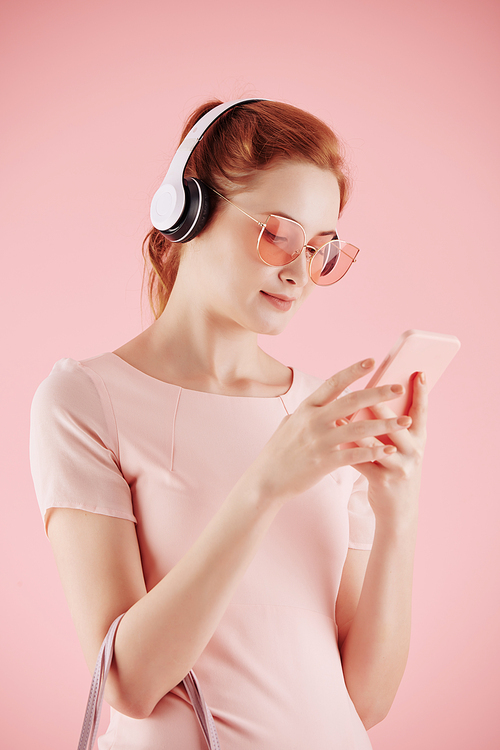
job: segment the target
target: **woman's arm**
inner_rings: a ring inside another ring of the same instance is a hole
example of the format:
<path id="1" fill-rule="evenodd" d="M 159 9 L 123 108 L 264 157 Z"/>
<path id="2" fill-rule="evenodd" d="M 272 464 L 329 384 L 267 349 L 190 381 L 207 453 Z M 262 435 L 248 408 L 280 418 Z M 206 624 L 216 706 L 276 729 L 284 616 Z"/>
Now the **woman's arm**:
<path id="1" fill-rule="evenodd" d="M 48 532 L 65 592 L 89 669 L 93 669 L 100 645 L 110 623 L 121 613 L 126 612 L 116 634 L 115 656 L 106 685 L 106 701 L 119 711 L 135 718 L 147 717 L 161 698 L 184 678 L 206 646 L 230 601 L 234 591 L 280 506 L 270 503 L 264 505 L 251 485 L 240 482 L 233 490 L 196 542 L 175 567 L 151 591 L 146 592 L 135 528 L 133 522 L 72 509 L 54 508 L 49 519 Z"/>
<path id="2" fill-rule="evenodd" d="M 256 460 L 243 475 L 200 536 L 175 567 L 148 593 L 145 588 L 135 528 L 132 522 L 63 508 L 52 509 L 48 522 L 48 532 L 66 593 L 89 667 L 93 666 L 101 642 L 113 618 L 126 611 L 116 634 L 115 656 L 107 685 L 106 700 L 118 710 L 137 719 L 148 716 L 162 697 L 182 680 L 197 660 L 212 636 L 234 592 L 273 520 L 283 503 L 301 493 L 341 466 L 381 460 L 390 449 L 380 443 L 340 450 L 341 444 L 370 436 L 393 433 L 400 428 L 394 418 L 371 420 L 337 427 L 337 420 L 359 409 L 394 398 L 401 391 L 387 386 L 340 396 L 345 388 L 368 371 L 358 363 L 328 380 L 283 421 Z"/>
<path id="3" fill-rule="evenodd" d="M 349 550 L 344 568 L 337 603 L 337 619 L 339 630 L 339 641 L 346 684 L 352 700 L 366 728 L 373 726 L 386 716 L 397 692 L 406 664 L 410 641 L 413 564 L 416 540 L 419 487 L 424 444 L 427 401 L 425 384 L 418 377 L 414 379 L 412 406 L 409 413 L 412 418 L 411 428 L 391 437 L 399 452 L 369 466 L 356 466 L 370 481 L 369 498 L 376 515 L 376 530 L 371 552 Z M 388 416 L 390 412 L 386 407 L 376 407 L 377 414 Z"/>
<path id="4" fill-rule="evenodd" d="M 337 604 L 337 619 L 339 630 L 339 644 L 347 689 L 364 725 L 368 729 L 383 720 L 391 707 L 403 675 L 407 660 L 410 638 L 412 578 L 415 534 L 408 529 L 408 533 L 382 535 L 376 532 L 372 551 L 349 550 L 344 568 Z M 355 591 L 360 588 L 358 603 L 346 590 Z"/>

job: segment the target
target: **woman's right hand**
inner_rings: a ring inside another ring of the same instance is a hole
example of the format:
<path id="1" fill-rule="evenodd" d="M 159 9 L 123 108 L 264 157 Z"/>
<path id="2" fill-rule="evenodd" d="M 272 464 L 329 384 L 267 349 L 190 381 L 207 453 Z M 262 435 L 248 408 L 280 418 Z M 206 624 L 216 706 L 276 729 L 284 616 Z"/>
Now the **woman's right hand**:
<path id="1" fill-rule="evenodd" d="M 283 502 L 302 493 L 320 481 L 323 477 L 341 467 L 380 459 L 386 454 L 396 452 L 395 446 L 380 444 L 370 447 L 347 446 L 368 437 L 390 434 L 408 427 L 408 418 L 374 419 L 346 423 L 345 419 L 360 409 L 394 399 L 404 391 L 403 387 L 397 384 L 356 391 L 342 395 L 348 386 L 368 373 L 374 366 L 373 358 L 357 363 L 332 376 L 300 404 L 293 414 L 287 415 L 252 465 L 247 471 L 258 484 L 260 490 L 268 500 Z"/>

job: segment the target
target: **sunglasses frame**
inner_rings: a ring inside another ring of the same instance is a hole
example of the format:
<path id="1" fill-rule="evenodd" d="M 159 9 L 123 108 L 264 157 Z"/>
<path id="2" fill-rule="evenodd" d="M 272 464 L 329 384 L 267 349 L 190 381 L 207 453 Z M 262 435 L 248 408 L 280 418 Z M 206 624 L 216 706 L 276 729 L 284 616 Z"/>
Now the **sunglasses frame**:
<path id="1" fill-rule="evenodd" d="M 264 223 L 255 218 L 210 186 L 208 186 L 214 193 L 259 225 L 261 228 L 257 241 L 257 250 L 259 257 L 263 263 L 271 267 L 278 267 L 281 265 L 288 265 L 298 258 L 304 249 L 310 249 L 314 253 L 310 259 L 308 265 L 308 272 L 309 276 L 314 283 L 319 286 L 329 286 L 341 280 L 346 274 L 352 264 L 356 262 L 356 257 L 360 250 L 353 245 L 347 243 L 356 250 L 354 257 L 350 256 L 343 248 L 339 247 L 340 252 L 347 256 L 351 262 L 342 275 L 337 279 L 329 284 L 319 284 L 312 278 L 311 267 L 315 255 L 325 247 L 333 242 L 343 242 L 337 237 L 327 242 L 319 248 L 314 247 L 305 243 L 287 263 L 275 265 L 268 262 L 262 258 L 259 248 L 260 243 L 263 233 L 267 226 L 267 223 L 271 217 L 293 223 L 301 228 L 305 241 L 307 237 L 304 227 L 298 222 L 288 218 L 273 214 L 269 214 Z"/>

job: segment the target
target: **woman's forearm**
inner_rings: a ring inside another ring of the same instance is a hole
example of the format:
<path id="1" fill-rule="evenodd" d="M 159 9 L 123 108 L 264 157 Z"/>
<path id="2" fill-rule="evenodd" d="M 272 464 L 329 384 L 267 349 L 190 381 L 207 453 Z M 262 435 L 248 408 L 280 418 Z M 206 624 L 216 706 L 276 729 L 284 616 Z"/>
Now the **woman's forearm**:
<path id="1" fill-rule="evenodd" d="M 148 716 L 161 698 L 184 678 L 207 645 L 222 617 L 240 581 L 280 507 L 279 503 L 263 502 L 257 484 L 242 477 L 195 543 L 173 569 L 151 590 L 128 610 L 118 628 L 115 645 L 115 657 L 108 682 L 108 701 L 119 710 L 137 718 Z"/>
<path id="2" fill-rule="evenodd" d="M 357 609 L 344 640 L 340 645 L 345 681 L 352 700 L 366 728 L 373 726 L 384 718 L 391 707 L 405 669 L 410 644 L 412 583 L 417 521 L 416 514 L 396 528 L 378 523 Z"/>

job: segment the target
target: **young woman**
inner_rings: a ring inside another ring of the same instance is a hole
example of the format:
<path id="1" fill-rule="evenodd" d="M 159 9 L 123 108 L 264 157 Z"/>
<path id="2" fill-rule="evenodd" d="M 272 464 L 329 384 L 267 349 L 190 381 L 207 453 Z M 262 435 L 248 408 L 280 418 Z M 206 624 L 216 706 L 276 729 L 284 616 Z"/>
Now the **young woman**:
<path id="1" fill-rule="evenodd" d="M 366 730 L 386 716 L 403 674 L 409 645 L 412 572 L 420 475 L 425 436 L 426 388 L 423 373 L 412 380 L 412 404 L 407 417 L 396 419 L 389 404 L 403 389 L 398 384 L 350 393 L 345 390 L 373 367 L 373 359 L 357 363 L 324 382 L 281 364 L 258 348 L 257 334 L 279 334 L 311 293 L 334 294 L 333 284 L 347 271 L 358 249 L 337 240 L 336 225 L 347 198 L 347 182 L 339 142 L 331 130 L 317 118 L 290 105 L 267 101 L 244 101 L 222 113 L 192 151 L 184 176 L 202 181 L 210 208 L 203 228 L 188 242 L 174 242 L 154 228 L 146 242 L 152 268 L 149 289 L 156 319 L 148 329 L 116 351 L 82 361 L 60 360 L 36 393 L 32 415 L 32 463 L 36 489 L 68 601 L 88 665 L 92 669 L 101 642 L 111 622 L 122 613 L 105 697 L 112 708 L 111 724 L 99 747 L 103 750 L 195 750 L 206 744 L 181 681 L 193 667 L 213 715 L 223 750 L 358 750 L 371 747 Z M 184 137 L 200 118 L 221 102 L 210 102 L 195 111 L 186 126 Z M 368 405 L 374 418 L 350 424 L 345 418 Z"/>

